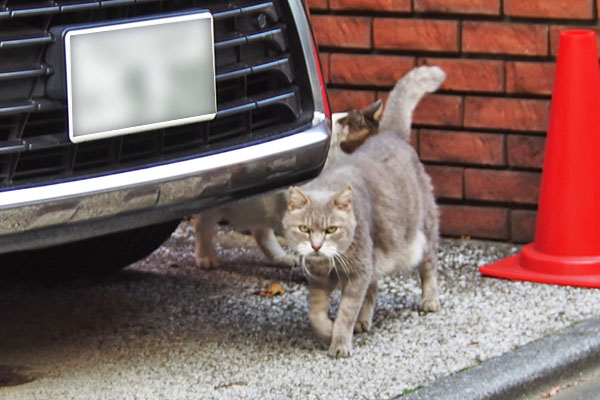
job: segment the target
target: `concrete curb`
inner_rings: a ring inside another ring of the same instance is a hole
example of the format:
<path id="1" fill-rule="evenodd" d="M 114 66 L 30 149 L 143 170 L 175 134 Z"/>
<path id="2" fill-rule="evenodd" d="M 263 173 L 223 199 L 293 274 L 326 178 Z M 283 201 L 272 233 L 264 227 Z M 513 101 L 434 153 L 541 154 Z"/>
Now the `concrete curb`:
<path id="1" fill-rule="evenodd" d="M 468 370 L 440 379 L 429 386 L 408 395 L 397 397 L 402 400 L 425 400 L 437 399 L 452 400 L 511 399 L 521 397 L 554 382 L 559 379 L 571 377 L 582 370 L 598 364 L 600 360 L 600 317 L 594 317 L 560 331 L 547 337 L 532 342 L 514 351 L 492 359 Z"/>

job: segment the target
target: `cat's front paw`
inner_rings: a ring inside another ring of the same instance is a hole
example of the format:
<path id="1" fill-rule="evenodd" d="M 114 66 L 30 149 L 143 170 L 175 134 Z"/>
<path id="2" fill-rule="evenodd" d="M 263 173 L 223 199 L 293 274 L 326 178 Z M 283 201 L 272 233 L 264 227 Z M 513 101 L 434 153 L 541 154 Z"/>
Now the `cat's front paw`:
<path id="1" fill-rule="evenodd" d="M 328 352 L 328 355 L 333 358 L 339 359 L 340 358 L 345 358 L 351 356 L 351 352 L 352 348 L 351 342 L 343 341 L 334 341 L 330 345 Z"/>
<path id="2" fill-rule="evenodd" d="M 355 325 L 354 328 L 354 332 L 356 333 L 360 333 L 369 332 L 371 327 L 371 321 L 369 320 L 358 320 Z"/>
<path id="3" fill-rule="evenodd" d="M 421 310 L 425 312 L 438 312 L 441 307 L 438 299 L 424 299 L 421 306 Z"/>

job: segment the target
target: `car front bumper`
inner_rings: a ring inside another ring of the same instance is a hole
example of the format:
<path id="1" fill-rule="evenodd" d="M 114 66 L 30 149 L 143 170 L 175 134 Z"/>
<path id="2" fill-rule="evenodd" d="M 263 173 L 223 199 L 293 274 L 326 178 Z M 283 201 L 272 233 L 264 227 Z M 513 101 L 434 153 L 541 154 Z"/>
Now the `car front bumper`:
<path id="1" fill-rule="evenodd" d="M 109 175 L 4 192 L 0 192 L 0 253 L 45 247 L 180 218 L 206 208 L 217 206 L 225 202 L 274 189 L 316 176 L 322 168 L 329 146 L 330 122 L 323 114 L 317 112 L 311 128 L 291 135 L 245 147 L 201 157 Z"/>

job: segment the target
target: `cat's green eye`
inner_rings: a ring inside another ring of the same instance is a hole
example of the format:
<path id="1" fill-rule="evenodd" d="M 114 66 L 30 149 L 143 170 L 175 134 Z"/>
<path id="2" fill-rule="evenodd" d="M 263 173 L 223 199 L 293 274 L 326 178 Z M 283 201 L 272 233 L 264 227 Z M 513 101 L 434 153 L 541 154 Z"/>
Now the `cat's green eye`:
<path id="1" fill-rule="evenodd" d="M 299 229 L 302 233 L 307 233 L 309 232 L 309 228 L 305 225 L 301 225 L 300 224 Z"/>
<path id="2" fill-rule="evenodd" d="M 326 233 L 329 234 L 331 234 L 336 232 L 338 228 L 335 226 L 330 226 L 326 229 Z"/>

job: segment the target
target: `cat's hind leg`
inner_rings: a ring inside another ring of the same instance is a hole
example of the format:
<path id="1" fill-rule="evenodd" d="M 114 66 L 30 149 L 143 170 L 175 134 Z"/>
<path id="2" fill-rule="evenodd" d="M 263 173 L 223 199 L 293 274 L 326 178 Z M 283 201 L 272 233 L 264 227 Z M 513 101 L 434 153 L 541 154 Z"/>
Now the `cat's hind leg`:
<path id="1" fill-rule="evenodd" d="M 358 317 L 357 321 L 354 327 L 354 333 L 368 332 L 371 327 L 374 310 L 376 299 L 378 292 L 378 285 L 377 281 L 371 283 L 367 289 L 366 295 L 360 311 Z"/>
<path id="2" fill-rule="evenodd" d="M 273 230 L 269 228 L 252 228 L 252 233 L 257 243 L 265 255 L 272 261 L 276 263 L 291 267 L 297 265 L 297 258 L 290 254 L 286 253 L 277 240 Z"/>
<path id="3" fill-rule="evenodd" d="M 419 272 L 421 280 L 422 292 L 422 305 L 421 309 L 426 312 L 437 312 L 440 308 L 437 277 L 437 259 L 436 252 L 432 250 L 428 250 L 424 256 L 423 260 L 419 267 Z"/>
<path id="4" fill-rule="evenodd" d="M 214 248 L 212 238 L 215 227 L 221 217 L 221 213 L 217 210 L 213 210 L 194 215 L 195 255 L 196 266 L 203 268 L 212 268 L 218 266 L 218 260 Z"/>

